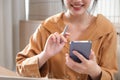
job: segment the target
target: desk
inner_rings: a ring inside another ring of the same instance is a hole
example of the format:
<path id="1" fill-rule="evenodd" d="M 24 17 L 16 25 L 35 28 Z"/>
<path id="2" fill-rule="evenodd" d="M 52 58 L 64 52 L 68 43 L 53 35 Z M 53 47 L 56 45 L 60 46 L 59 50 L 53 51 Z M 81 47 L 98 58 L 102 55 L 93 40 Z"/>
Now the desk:
<path id="1" fill-rule="evenodd" d="M 0 75 L 9 76 L 17 76 L 16 72 L 14 72 L 10 70 L 0 66 Z"/>
<path id="2" fill-rule="evenodd" d="M 16 72 L 14 72 L 10 70 L 0 66 L 0 80 L 64 80 L 62 79 L 55 79 L 41 78 L 35 78 L 27 77 L 23 77 L 17 76 Z"/>

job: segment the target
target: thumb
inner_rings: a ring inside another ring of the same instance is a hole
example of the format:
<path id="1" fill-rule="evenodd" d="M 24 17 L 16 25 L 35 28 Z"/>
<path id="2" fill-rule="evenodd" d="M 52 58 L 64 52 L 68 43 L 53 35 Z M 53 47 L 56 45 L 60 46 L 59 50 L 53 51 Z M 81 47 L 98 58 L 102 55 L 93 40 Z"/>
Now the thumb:
<path id="1" fill-rule="evenodd" d="M 65 38 L 68 38 L 70 35 L 70 33 L 66 32 L 64 35 Z"/>
<path id="2" fill-rule="evenodd" d="M 96 57 L 94 51 L 92 49 L 89 57 L 90 60 L 92 60 L 96 61 Z"/>

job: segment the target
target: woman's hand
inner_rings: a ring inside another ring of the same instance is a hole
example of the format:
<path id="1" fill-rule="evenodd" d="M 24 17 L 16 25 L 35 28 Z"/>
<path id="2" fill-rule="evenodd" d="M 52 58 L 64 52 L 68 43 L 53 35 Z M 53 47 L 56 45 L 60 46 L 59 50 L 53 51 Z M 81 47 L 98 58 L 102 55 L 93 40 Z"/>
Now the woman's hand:
<path id="1" fill-rule="evenodd" d="M 48 37 L 48 38 L 45 45 L 44 50 L 38 55 L 37 56 L 39 60 L 39 67 L 43 66 L 43 65 L 48 59 L 56 54 L 61 51 L 67 41 L 66 37 L 67 39 L 67 35 L 69 35 L 69 33 L 67 33 L 63 35 L 62 33 L 60 34 L 56 32 L 52 34 Z"/>
<path id="2" fill-rule="evenodd" d="M 99 79 L 101 75 L 101 69 L 98 64 L 97 64 L 95 55 L 93 51 L 91 49 L 91 53 L 88 61 L 86 58 L 85 58 L 79 53 L 77 51 L 73 51 L 74 55 L 76 55 L 82 62 L 83 63 L 78 63 L 74 61 L 70 58 L 68 54 L 66 54 L 66 65 L 70 68 L 76 72 L 83 74 L 87 74 L 91 76 L 90 77 L 94 80 L 99 80 Z"/>
<path id="3" fill-rule="evenodd" d="M 66 36 L 67 38 L 67 34 L 63 35 L 64 34 L 60 34 L 56 32 L 54 33 L 49 36 L 45 45 L 44 51 L 46 56 L 50 57 L 49 58 L 53 56 L 62 50 L 62 49 L 67 41 Z"/>

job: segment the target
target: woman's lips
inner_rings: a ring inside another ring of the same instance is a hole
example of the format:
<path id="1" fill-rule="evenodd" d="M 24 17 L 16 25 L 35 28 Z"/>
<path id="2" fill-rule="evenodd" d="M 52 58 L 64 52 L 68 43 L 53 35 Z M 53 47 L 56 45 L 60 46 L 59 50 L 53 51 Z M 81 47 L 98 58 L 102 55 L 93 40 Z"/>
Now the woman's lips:
<path id="1" fill-rule="evenodd" d="M 78 11 L 79 10 L 85 5 L 81 4 L 76 4 L 78 5 L 74 4 L 76 5 L 70 5 L 74 8 L 73 9 Z"/>

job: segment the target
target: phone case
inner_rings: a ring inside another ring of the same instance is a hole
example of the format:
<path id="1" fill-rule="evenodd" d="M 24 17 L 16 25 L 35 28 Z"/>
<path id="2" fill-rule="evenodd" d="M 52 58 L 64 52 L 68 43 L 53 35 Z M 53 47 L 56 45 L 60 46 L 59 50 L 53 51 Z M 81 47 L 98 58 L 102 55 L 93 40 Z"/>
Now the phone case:
<path id="1" fill-rule="evenodd" d="M 92 42 L 90 41 L 71 41 L 70 44 L 70 57 L 75 61 L 81 63 L 81 61 L 78 57 L 74 55 L 72 51 L 75 50 L 79 52 L 81 54 L 87 59 L 89 59 L 89 57 L 91 50 Z"/>

